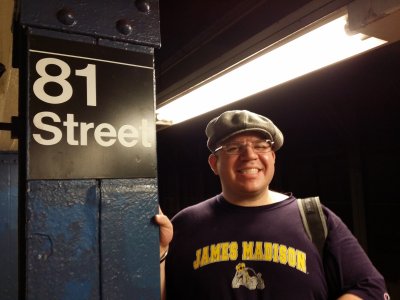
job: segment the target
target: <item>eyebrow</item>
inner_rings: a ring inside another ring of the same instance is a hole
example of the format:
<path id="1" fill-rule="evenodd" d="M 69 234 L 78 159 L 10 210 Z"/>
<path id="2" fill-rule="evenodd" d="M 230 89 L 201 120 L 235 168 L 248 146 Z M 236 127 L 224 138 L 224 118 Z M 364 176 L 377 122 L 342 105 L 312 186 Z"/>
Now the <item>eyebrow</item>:
<path id="1" fill-rule="evenodd" d="M 229 141 L 223 144 L 241 143 L 250 142 L 263 142 L 267 140 L 268 139 L 264 139 L 258 138 L 260 139 L 248 140 L 235 140 Z"/>

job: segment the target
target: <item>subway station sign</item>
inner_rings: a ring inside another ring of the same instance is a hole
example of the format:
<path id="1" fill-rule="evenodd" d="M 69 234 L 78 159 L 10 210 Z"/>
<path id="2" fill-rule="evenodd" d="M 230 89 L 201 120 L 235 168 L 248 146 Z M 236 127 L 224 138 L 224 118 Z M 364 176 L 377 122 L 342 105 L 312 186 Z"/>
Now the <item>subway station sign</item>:
<path id="1" fill-rule="evenodd" d="M 156 151 L 154 109 L 154 83 L 153 54 L 140 47 L 136 52 L 102 46 L 32 35 L 29 40 L 28 91 L 27 169 L 28 179 L 60 179 L 156 177 Z"/>

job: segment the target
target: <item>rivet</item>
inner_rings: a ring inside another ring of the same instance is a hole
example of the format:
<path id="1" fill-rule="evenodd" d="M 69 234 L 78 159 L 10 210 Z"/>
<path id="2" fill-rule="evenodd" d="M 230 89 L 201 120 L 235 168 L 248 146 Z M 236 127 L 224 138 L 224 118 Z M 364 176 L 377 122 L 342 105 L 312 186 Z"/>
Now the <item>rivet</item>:
<path id="1" fill-rule="evenodd" d="M 136 6 L 139 11 L 147 13 L 150 11 L 150 6 L 149 1 L 145 0 L 136 0 L 135 3 Z"/>
<path id="2" fill-rule="evenodd" d="M 125 19 L 120 19 L 122 20 L 117 21 L 116 26 L 118 31 L 122 34 L 127 35 L 131 34 L 133 30 L 133 26 L 131 22 Z"/>
<path id="3" fill-rule="evenodd" d="M 70 9 L 64 8 L 57 12 L 57 18 L 60 22 L 64 24 L 64 25 L 71 26 L 75 25 L 77 22 L 73 13 Z"/>

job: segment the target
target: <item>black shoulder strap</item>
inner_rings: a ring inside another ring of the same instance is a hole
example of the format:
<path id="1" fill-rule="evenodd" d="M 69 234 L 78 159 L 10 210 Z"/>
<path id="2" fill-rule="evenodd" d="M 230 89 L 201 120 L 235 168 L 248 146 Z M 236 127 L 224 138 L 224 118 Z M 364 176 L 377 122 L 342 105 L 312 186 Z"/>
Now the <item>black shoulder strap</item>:
<path id="1" fill-rule="evenodd" d="M 328 233 L 327 229 L 326 220 L 322 210 L 322 207 L 320 202 L 319 197 L 308 197 L 310 198 L 297 199 L 299 209 L 305 230 L 308 236 L 317 248 L 322 258 L 323 255 L 323 249 L 326 237 Z"/>

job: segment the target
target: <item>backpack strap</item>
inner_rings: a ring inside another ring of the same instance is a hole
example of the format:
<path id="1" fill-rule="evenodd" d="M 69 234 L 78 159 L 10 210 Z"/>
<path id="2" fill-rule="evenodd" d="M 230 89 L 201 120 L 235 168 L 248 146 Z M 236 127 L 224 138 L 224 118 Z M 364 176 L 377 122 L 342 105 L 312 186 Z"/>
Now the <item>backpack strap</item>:
<path id="1" fill-rule="evenodd" d="M 318 250 L 322 259 L 323 253 L 324 244 L 328 233 L 325 216 L 324 216 L 319 198 L 320 197 L 308 197 L 310 198 L 297 199 L 298 206 L 304 227 L 307 234 L 310 239 L 314 244 Z"/>

